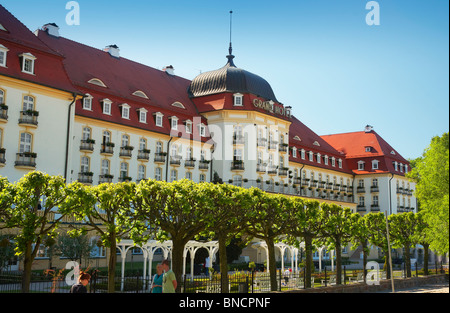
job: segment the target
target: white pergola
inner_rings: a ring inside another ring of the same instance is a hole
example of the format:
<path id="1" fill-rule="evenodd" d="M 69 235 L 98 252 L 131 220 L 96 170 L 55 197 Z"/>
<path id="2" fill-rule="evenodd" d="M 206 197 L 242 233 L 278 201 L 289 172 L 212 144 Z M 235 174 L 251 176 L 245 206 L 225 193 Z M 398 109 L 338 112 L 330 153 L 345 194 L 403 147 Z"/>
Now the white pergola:
<path id="1" fill-rule="evenodd" d="M 121 290 L 123 290 L 124 282 L 125 267 L 126 257 L 129 250 L 134 247 L 138 247 L 142 250 L 144 259 L 143 276 L 144 278 L 148 277 L 151 278 L 152 274 L 152 264 L 155 251 L 162 248 L 164 258 L 167 260 L 172 253 L 172 240 L 162 242 L 154 240 L 150 240 L 142 246 L 136 244 L 131 240 L 121 240 L 121 242 L 117 244 L 117 248 L 120 252 L 122 261 L 121 278 L 122 276 Z M 190 252 L 191 264 L 191 269 L 190 276 L 193 280 L 194 272 L 194 260 L 196 252 L 202 248 L 208 249 L 210 264 L 206 265 L 210 268 L 215 258 L 215 255 L 218 250 L 218 241 L 213 241 L 207 242 L 189 241 L 185 246 L 183 253 L 183 276 L 185 273 L 187 253 Z M 147 263 L 148 265 L 148 275 L 147 272 Z"/>
<path id="2" fill-rule="evenodd" d="M 299 271 L 298 264 L 298 254 L 299 250 L 297 247 L 285 244 L 286 243 L 276 243 L 274 248 L 278 248 L 281 254 L 281 271 L 284 272 L 284 258 L 286 251 L 289 251 L 291 258 L 291 264 L 293 264 L 293 270 L 295 274 Z M 267 245 L 265 241 L 258 242 L 252 243 L 252 247 L 256 249 L 263 249 L 266 253 L 266 260 L 270 259 L 269 258 Z M 327 248 L 325 247 L 318 248 L 319 256 L 319 271 L 322 272 L 322 256 L 323 250 Z M 331 263 L 332 271 L 334 271 L 334 250 L 331 250 Z M 300 245 L 300 248 L 305 248 L 305 243 L 303 241 Z"/>

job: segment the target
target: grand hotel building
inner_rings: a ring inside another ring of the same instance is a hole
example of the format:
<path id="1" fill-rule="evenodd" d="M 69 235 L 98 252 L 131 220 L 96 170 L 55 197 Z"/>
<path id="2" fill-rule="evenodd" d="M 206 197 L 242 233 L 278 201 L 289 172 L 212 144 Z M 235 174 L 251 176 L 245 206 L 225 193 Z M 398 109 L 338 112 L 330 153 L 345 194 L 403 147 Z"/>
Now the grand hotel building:
<path id="1" fill-rule="evenodd" d="M 170 181 L 186 178 L 199 182 L 220 181 L 246 187 L 256 186 L 266 191 L 333 202 L 363 214 L 378 211 L 392 213 L 418 210 L 413 192 L 415 187 L 405 176 L 411 166 L 407 161 L 369 126 L 361 131 L 323 136 L 319 136 L 294 116 L 293 109 L 280 103 L 266 80 L 235 65 L 231 47 L 224 67 L 201 74 L 191 81 L 175 75 L 172 65 L 160 70 L 123 58 L 117 45 L 110 45 L 103 49 L 93 48 L 60 36 L 58 25 L 47 24 L 33 34 L 0 4 L 0 174 L 15 182 L 29 171 L 38 170 L 65 177 L 68 182 L 77 181 L 92 185 L 111 182 L 136 181 L 149 178 Z"/>

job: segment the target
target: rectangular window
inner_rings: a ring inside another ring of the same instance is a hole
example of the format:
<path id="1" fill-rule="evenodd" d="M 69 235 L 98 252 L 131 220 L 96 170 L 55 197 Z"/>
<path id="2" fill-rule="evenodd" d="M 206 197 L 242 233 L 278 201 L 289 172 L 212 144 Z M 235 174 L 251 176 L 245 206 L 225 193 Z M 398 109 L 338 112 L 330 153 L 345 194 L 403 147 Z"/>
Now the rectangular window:
<path id="1" fill-rule="evenodd" d="M 122 118 L 127 119 L 129 119 L 129 109 L 131 109 L 127 106 L 123 106 L 122 109 Z"/>
<path id="2" fill-rule="evenodd" d="M 162 172 L 161 168 L 157 167 L 159 168 L 155 168 L 155 180 L 160 181 L 162 180 L 161 172 L 162 174 Z"/>
<path id="3" fill-rule="evenodd" d="M 147 113 L 148 112 L 144 111 L 141 110 L 139 114 L 139 121 L 142 123 L 146 123 L 147 121 Z"/>
<path id="4" fill-rule="evenodd" d="M 156 117 L 155 122 L 156 126 L 161 127 L 163 126 L 163 116 L 161 115 L 156 115 Z"/>
<path id="5" fill-rule="evenodd" d="M 171 129 L 174 130 L 178 130 L 178 119 L 173 117 L 171 120 Z"/>
<path id="6" fill-rule="evenodd" d="M 111 102 L 109 101 L 103 101 L 103 114 L 111 115 Z"/>
<path id="7" fill-rule="evenodd" d="M 1 49 L 1 46 L 0 48 L 0 66 L 6 67 L 6 64 L 7 54 L 6 50 Z"/>
<path id="8" fill-rule="evenodd" d="M 84 97 L 83 104 L 83 109 L 86 110 L 92 110 L 92 97 L 86 97 L 85 99 Z"/>
<path id="9" fill-rule="evenodd" d="M 188 121 L 190 122 L 186 122 L 186 133 L 191 134 L 192 132 L 192 122 Z"/>

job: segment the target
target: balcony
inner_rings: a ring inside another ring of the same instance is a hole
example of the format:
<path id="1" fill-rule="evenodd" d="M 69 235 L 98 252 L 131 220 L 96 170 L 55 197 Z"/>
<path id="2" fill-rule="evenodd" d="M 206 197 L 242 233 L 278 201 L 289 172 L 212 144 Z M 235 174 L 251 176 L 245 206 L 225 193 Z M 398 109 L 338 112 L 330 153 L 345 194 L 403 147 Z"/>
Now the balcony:
<path id="1" fill-rule="evenodd" d="M 268 146 L 269 150 L 276 150 L 278 147 L 278 142 L 274 141 L 269 141 L 269 142 Z"/>
<path id="2" fill-rule="evenodd" d="M 365 193 L 365 187 L 358 186 L 357 189 L 357 193 Z"/>
<path id="3" fill-rule="evenodd" d="M 122 146 L 120 149 L 120 151 L 119 156 L 123 158 L 130 159 L 132 156 L 132 152 L 134 149 L 134 147 L 130 146 Z"/>
<path id="4" fill-rule="evenodd" d="M 380 210 L 380 206 L 377 204 L 372 204 L 371 207 L 371 212 L 379 212 Z"/>
<path id="5" fill-rule="evenodd" d="M 132 177 L 124 176 L 120 176 L 122 177 L 119 177 L 118 181 L 121 182 L 130 182 L 132 181 Z"/>
<path id="6" fill-rule="evenodd" d="M 29 152 L 26 152 L 22 153 L 17 153 L 16 156 L 15 167 L 18 168 L 31 169 L 35 169 L 36 167 L 36 162 L 37 154 L 35 153 Z"/>
<path id="7" fill-rule="evenodd" d="M 93 152 L 94 150 L 95 140 L 91 139 L 87 139 L 85 140 L 81 140 L 80 147 L 80 151 L 83 152 Z"/>
<path id="8" fill-rule="evenodd" d="M 257 147 L 266 147 L 267 145 L 267 139 L 265 138 L 257 138 Z"/>
<path id="9" fill-rule="evenodd" d="M 236 161 L 232 161 L 231 166 L 231 170 L 234 171 L 243 171 L 245 170 L 244 163 L 242 160 L 234 160 Z"/>
<path id="10" fill-rule="evenodd" d="M 277 172 L 278 168 L 277 166 L 269 165 L 267 168 L 267 173 L 270 175 L 276 175 L 278 171 Z"/>
<path id="11" fill-rule="evenodd" d="M 155 155 L 154 162 L 159 164 L 163 164 L 167 161 L 166 160 L 167 153 L 163 152 L 157 152 Z"/>
<path id="12" fill-rule="evenodd" d="M 288 150 L 288 144 L 284 143 L 281 143 L 279 146 L 279 152 L 287 152 Z"/>
<path id="13" fill-rule="evenodd" d="M 185 168 L 195 168 L 195 161 L 197 160 L 193 159 L 188 159 L 190 160 L 185 160 Z"/>
<path id="14" fill-rule="evenodd" d="M 403 194 L 403 188 L 401 187 L 397 187 L 397 194 Z"/>
<path id="15" fill-rule="evenodd" d="M 357 205 L 357 212 L 366 212 L 366 208 L 365 205 Z"/>
<path id="16" fill-rule="evenodd" d="M 239 144 L 245 144 L 245 140 L 244 136 L 240 135 L 234 135 L 233 138 L 233 143 L 234 145 Z"/>
<path id="17" fill-rule="evenodd" d="M 202 170 L 207 170 L 209 169 L 209 165 L 210 161 L 204 160 L 200 160 L 199 165 L 199 169 Z"/>
<path id="18" fill-rule="evenodd" d="M 112 181 L 114 177 L 114 175 L 107 174 L 103 174 L 99 176 L 99 184 L 106 183 L 112 183 Z"/>
<path id="19" fill-rule="evenodd" d="M 175 166 L 180 166 L 181 164 L 182 156 L 178 155 L 174 155 L 170 157 L 170 165 Z"/>
<path id="20" fill-rule="evenodd" d="M 5 165 L 6 163 L 6 156 L 5 158 L 6 153 L 6 149 L 2 148 L 0 148 L 0 167 Z"/>
<path id="21" fill-rule="evenodd" d="M 150 157 L 150 155 L 151 151 L 147 149 L 143 149 L 138 151 L 137 159 L 140 161 L 149 161 Z"/>
<path id="22" fill-rule="evenodd" d="M 377 186 L 371 186 L 370 191 L 371 189 L 371 193 L 375 193 L 379 192 L 379 187 Z"/>
<path id="23" fill-rule="evenodd" d="M 33 127 L 37 127 L 38 123 L 38 120 L 39 112 L 30 110 L 26 111 L 22 111 L 20 112 L 19 123 L 20 125 L 24 125 Z"/>
<path id="24" fill-rule="evenodd" d="M 100 153 L 104 155 L 112 156 L 114 154 L 114 150 L 115 144 L 110 142 L 106 142 L 108 143 L 102 144 L 102 145 Z"/>
<path id="25" fill-rule="evenodd" d="M 267 168 L 267 165 L 265 164 L 257 164 L 257 169 L 255 170 L 259 173 L 265 173 Z"/>
<path id="26" fill-rule="evenodd" d="M 93 182 L 93 175 L 95 175 L 91 172 L 81 172 L 83 173 L 79 173 L 78 177 L 78 181 L 81 183 L 86 184 L 92 184 Z"/>
<path id="27" fill-rule="evenodd" d="M 0 104 L 0 122 L 7 122 L 8 118 L 8 106 L 4 105 L 5 104 Z"/>

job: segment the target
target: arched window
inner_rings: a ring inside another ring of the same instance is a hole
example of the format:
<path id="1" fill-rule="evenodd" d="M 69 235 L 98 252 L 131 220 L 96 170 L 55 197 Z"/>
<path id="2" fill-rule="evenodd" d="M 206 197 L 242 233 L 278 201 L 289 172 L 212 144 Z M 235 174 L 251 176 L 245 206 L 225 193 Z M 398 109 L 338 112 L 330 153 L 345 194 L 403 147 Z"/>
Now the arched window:
<path id="1" fill-rule="evenodd" d="M 23 104 L 22 108 L 24 112 L 29 111 L 33 111 L 34 109 L 35 99 L 31 96 L 24 96 L 23 99 Z"/>
<path id="2" fill-rule="evenodd" d="M 90 161 L 88 157 L 84 156 L 82 157 L 81 158 L 81 173 L 88 173 L 90 170 Z"/>
<path id="3" fill-rule="evenodd" d="M 20 144 L 19 153 L 32 152 L 32 143 L 33 135 L 29 133 L 21 133 L 20 138 Z"/>

